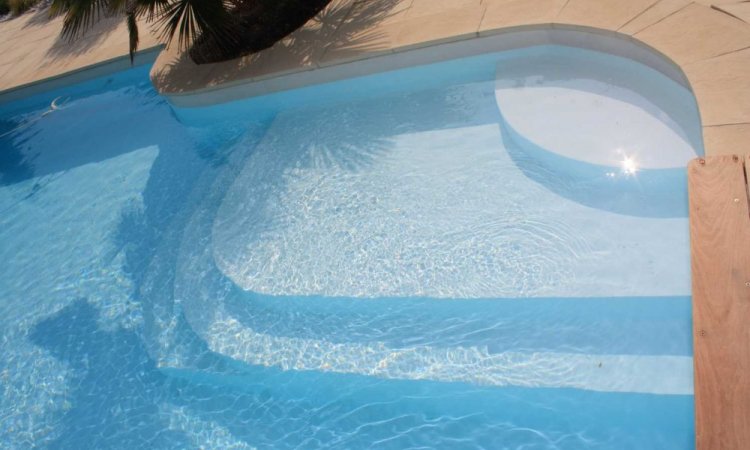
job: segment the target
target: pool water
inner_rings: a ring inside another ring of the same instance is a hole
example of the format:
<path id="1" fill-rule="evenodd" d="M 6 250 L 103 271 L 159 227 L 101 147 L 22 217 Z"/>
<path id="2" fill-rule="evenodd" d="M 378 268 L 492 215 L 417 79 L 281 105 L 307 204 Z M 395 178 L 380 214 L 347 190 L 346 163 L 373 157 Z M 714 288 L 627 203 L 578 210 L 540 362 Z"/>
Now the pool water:
<path id="1" fill-rule="evenodd" d="M 586 50 L 542 46 L 398 70 L 204 108 L 175 109 L 153 91 L 144 67 L 0 106 L 0 381 L 0 446 L 4 448 L 438 448 L 682 449 L 694 447 L 689 252 L 685 163 L 702 152 L 699 119 L 691 92 L 662 74 L 633 61 Z"/>

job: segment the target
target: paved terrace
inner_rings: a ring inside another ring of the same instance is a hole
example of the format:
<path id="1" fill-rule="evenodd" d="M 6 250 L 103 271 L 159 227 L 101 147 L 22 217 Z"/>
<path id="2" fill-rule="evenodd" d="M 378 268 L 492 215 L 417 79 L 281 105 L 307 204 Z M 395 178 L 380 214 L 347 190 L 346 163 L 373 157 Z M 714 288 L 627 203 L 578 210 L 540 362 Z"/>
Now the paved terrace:
<path id="1" fill-rule="evenodd" d="M 627 38 L 656 50 L 683 71 L 697 99 L 702 121 L 707 159 L 692 162 L 689 171 L 693 278 L 696 384 L 696 441 L 699 449 L 750 449 L 750 328 L 746 324 L 750 301 L 750 227 L 747 180 L 750 158 L 730 156 L 750 154 L 750 1 L 728 0 L 334 0 L 320 15 L 267 51 L 226 62 L 197 66 L 173 48 L 160 53 L 151 73 L 156 89 L 176 104 L 187 105 L 205 103 L 206 93 L 229 92 L 231 87 L 256 85 L 263 91 L 263 83 L 283 75 L 296 74 L 446 42 L 465 40 L 530 27 L 564 28 L 581 27 Z M 59 40 L 60 19 L 48 21 L 42 10 L 0 24 L 4 52 L 0 52 L 0 103 L 53 85 L 80 79 L 88 74 L 127 67 L 127 34 L 123 22 L 106 21 L 84 39 L 72 45 Z M 142 26 L 141 62 L 151 62 L 147 54 L 158 49 L 156 40 Z"/>
<path id="2" fill-rule="evenodd" d="M 47 8 L 28 12 L 20 16 L 0 22 L 0 40 L 2 51 L 0 55 L 0 103 L 23 97 L 32 93 L 129 67 L 128 45 L 129 39 L 125 21 L 120 18 L 103 19 L 81 39 L 71 43 L 61 37 L 62 17 L 50 19 Z M 152 61 L 149 56 L 161 48 L 157 39 L 146 24 L 140 24 L 140 54 L 136 59 L 136 63 Z"/>

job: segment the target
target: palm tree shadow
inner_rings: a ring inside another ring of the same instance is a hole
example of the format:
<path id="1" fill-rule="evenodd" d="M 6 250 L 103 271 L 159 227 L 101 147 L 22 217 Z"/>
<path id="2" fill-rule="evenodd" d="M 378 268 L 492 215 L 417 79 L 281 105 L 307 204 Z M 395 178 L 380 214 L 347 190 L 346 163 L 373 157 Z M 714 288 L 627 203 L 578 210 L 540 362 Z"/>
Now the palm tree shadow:
<path id="1" fill-rule="evenodd" d="M 43 348 L 73 369 L 74 375 L 71 406 L 61 419 L 61 426 L 64 430 L 49 448 L 142 448 L 166 440 L 171 442 L 182 440 L 181 436 L 168 431 L 168 424 L 158 420 L 158 404 L 163 398 L 163 388 L 166 378 L 158 370 L 135 333 L 121 329 L 106 331 L 99 328 L 99 311 L 84 299 L 74 302 L 51 317 L 37 324 L 30 333 L 31 342 Z"/>
<path id="2" fill-rule="evenodd" d="M 378 0 L 366 2 L 359 2 L 355 4 L 340 2 L 331 3 L 302 27 L 285 37 L 267 51 L 258 52 L 248 57 L 248 63 L 260 66 L 269 63 L 271 59 L 278 59 L 280 53 L 298 63 L 305 64 L 319 60 L 326 52 L 333 51 L 338 52 L 337 58 L 345 59 L 353 55 L 363 57 L 389 50 L 391 46 L 386 33 L 377 29 L 379 25 L 395 18 L 401 11 L 396 8 L 401 3 L 397 0 Z"/>
<path id="3" fill-rule="evenodd" d="M 358 2 L 352 7 L 346 9 L 347 13 L 344 20 L 338 18 L 342 12 L 343 6 L 325 11 L 314 19 L 320 22 L 327 38 L 325 52 L 338 52 L 337 58 L 345 60 L 353 56 L 361 58 L 390 51 L 392 45 L 388 33 L 383 31 L 379 27 L 398 18 L 405 10 L 401 6 L 404 2 L 397 0 L 376 0 L 367 2 Z M 300 48 L 304 49 L 310 40 L 300 41 Z"/>
<path id="4" fill-rule="evenodd" d="M 25 29 L 33 27 L 42 26 L 46 25 L 53 19 L 50 15 L 48 5 L 42 5 L 34 10 L 26 13 L 29 17 L 27 21 L 23 27 Z"/>
<path id="5" fill-rule="evenodd" d="M 15 137 L 17 131 L 25 126 L 24 123 L 14 118 L 0 118 L 0 186 L 10 185 L 33 177 L 35 173 L 33 162 L 33 156 L 26 155 L 23 150 L 25 143 L 33 137 L 33 132 L 31 137 Z"/>
<path id="6" fill-rule="evenodd" d="M 79 56 L 91 52 L 101 45 L 107 38 L 112 33 L 123 23 L 122 17 L 117 16 L 111 17 L 103 17 L 87 30 L 81 36 L 72 39 L 60 34 L 57 37 L 54 44 L 47 50 L 47 55 L 54 60 L 58 60 L 72 56 Z M 128 48 L 124 46 L 124 51 Z"/>
<path id="7" fill-rule="evenodd" d="M 380 24 L 397 16 L 401 11 L 398 7 L 401 0 L 374 0 L 365 2 L 332 2 L 303 26 L 285 37 L 269 48 L 224 62 L 197 65 L 190 57 L 187 51 L 182 52 L 172 47 L 167 61 L 151 75 L 154 83 L 166 92 L 185 92 L 201 87 L 218 85 L 229 81 L 276 76 L 281 74 L 311 69 L 330 52 L 336 52 L 336 59 L 349 59 L 353 56 L 364 58 L 389 51 L 391 46 L 388 35 L 377 28 Z M 194 74 L 190 78 L 174 74 Z"/>
<path id="8" fill-rule="evenodd" d="M 56 439 L 46 443 L 50 449 L 157 448 L 173 449 L 196 448 L 195 437 L 201 432 L 193 427 L 218 427 L 230 441 L 241 443 L 248 433 L 235 413 L 252 413 L 252 405 L 262 403 L 267 391 L 262 385 L 220 385 L 212 374 L 222 374 L 230 377 L 241 376 L 244 372 L 228 366 L 226 360 L 210 352 L 195 337 L 188 344 L 198 346 L 195 350 L 202 355 L 197 361 L 196 368 L 207 371 L 208 376 L 199 377 L 181 376 L 182 372 L 162 372 L 149 355 L 140 337 L 135 331 L 119 328 L 112 330 L 102 328 L 99 309 L 84 299 L 78 299 L 52 316 L 36 324 L 29 333 L 30 342 L 42 348 L 69 368 L 67 407 L 55 422 L 47 424 L 58 431 Z M 187 424 L 174 423 L 175 413 L 189 417 Z M 236 409 L 237 402 L 248 409 Z"/>

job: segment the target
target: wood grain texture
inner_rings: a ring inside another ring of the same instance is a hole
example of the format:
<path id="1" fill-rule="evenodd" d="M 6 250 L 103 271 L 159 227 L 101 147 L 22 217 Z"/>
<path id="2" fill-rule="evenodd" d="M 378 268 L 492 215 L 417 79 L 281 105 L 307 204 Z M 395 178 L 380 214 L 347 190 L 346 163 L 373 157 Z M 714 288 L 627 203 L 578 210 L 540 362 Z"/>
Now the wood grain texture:
<path id="1" fill-rule="evenodd" d="M 750 215 L 745 167 L 750 167 L 750 157 L 723 155 L 692 161 L 688 167 L 692 269 L 695 395 L 696 448 L 700 450 L 750 450 Z"/>

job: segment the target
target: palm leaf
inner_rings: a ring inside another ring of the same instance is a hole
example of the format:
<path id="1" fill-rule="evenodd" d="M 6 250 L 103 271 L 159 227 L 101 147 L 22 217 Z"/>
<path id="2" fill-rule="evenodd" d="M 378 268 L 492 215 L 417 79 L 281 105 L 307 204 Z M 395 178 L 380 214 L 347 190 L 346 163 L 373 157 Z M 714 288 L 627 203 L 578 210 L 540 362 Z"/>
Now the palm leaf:
<path id="1" fill-rule="evenodd" d="M 193 43 L 198 36 L 204 34 L 213 36 L 217 42 L 229 44 L 234 41 L 233 26 L 236 22 L 228 10 L 229 0 L 52 0 L 49 11 L 52 16 L 64 15 L 62 35 L 69 40 L 77 39 L 89 29 L 104 15 L 110 16 L 124 14 L 129 34 L 129 54 L 132 62 L 139 43 L 139 38 L 137 22 L 139 17 L 144 17 L 151 22 L 156 22 L 161 29 L 162 37 L 169 46 L 176 35 L 180 48 L 184 48 Z"/>
<path id="2" fill-rule="evenodd" d="M 227 10 L 226 2 L 222 0 L 178 0 L 169 2 L 162 10 L 158 22 L 162 29 L 162 36 L 168 45 L 177 37 L 178 45 L 181 50 L 191 44 L 201 34 L 212 35 L 220 42 L 230 42 L 234 40 L 232 31 L 234 20 Z"/>
<path id="3" fill-rule="evenodd" d="M 84 32 L 98 21 L 102 14 L 108 7 L 108 0 L 53 0 L 50 6 L 50 15 L 55 16 L 64 14 L 62 34 L 67 39 L 72 40 L 81 36 Z"/>
<path id="4" fill-rule="evenodd" d="M 131 8 L 127 13 L 126 19 L 129 35 L 129 55 L 131 63 L 133 65 L 134 57 L 135 53 L 138 47 L 139 41 L 138 29 L 137 20 L 137 13 L 135 8 Z"/>

